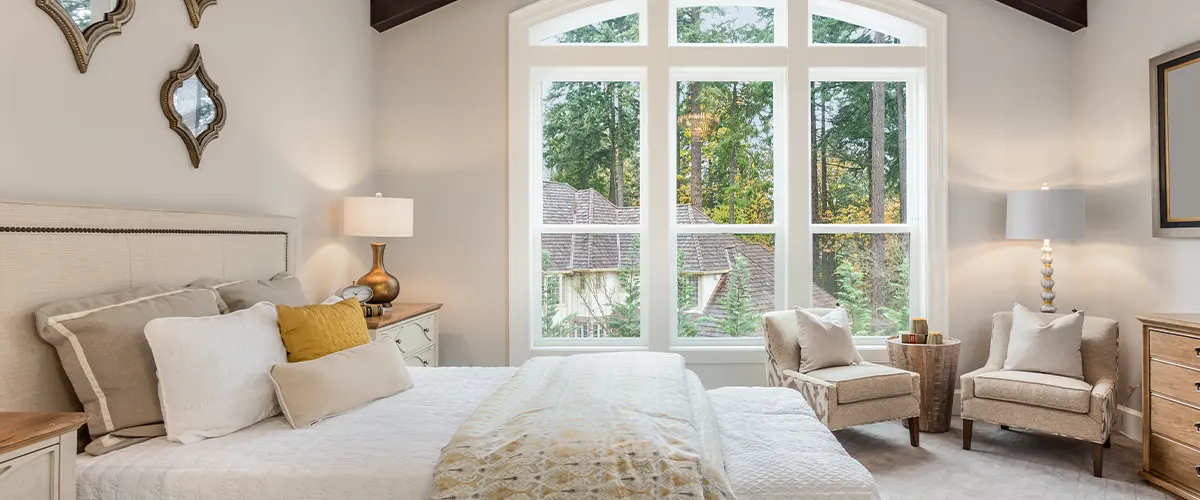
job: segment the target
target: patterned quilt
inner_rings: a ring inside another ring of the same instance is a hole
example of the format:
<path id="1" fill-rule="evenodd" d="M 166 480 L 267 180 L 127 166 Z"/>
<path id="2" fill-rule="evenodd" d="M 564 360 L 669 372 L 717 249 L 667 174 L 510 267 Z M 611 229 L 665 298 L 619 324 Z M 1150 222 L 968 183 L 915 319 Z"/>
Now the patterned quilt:
<path id="1" fill-rule="evenodd" d="M 619 353 L 531 359 L 466 420 L 443 450 L 434 474 L 433 500 L 468 499 L 649 499 L 653 498 L 734 499 L 725 471 L 720 445 L 721 439 L 707 394 L 696 375 L 685 368 L 681 356 L 661 353 Z"/>

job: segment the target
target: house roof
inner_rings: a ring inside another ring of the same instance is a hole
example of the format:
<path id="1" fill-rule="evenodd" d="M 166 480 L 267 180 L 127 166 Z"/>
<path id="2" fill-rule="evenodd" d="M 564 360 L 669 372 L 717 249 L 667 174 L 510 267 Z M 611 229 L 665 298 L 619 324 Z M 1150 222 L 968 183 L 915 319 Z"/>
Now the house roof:
<path id="1" fill-rule="evenodd" d="M 733 255 L 745 256 L 751 279 L 749 289 L 752 307 L 764 312 L 775 309 L 775 251 L 755 243 L 747 242 L 731 234 L 693 234 L 679 235 L 678 248 L 681 255 L 684 273 L 724 275 L 704 309 L 704 315 L 712 320 L 726 316 L 721 304 L 727 293 L 727 283 Z M 550 255 L 550 270 L 563 273 L 613 270 L 636 265 L 640 256 L 640 243 L 636 234 L 542 234 L 542 247 Z M 547 224 L 638 224 L 639 207 L 617 207 L 593 188 L 578 190 L 565 183 L 543 181 L 543 222 Z M 679 224 L 713 224 L 713 220 L 690 204 L 681 204 L 676 207 L 676 218 Z M 835 297 L 813 284 L 814 307 L 834 307 L 837 302 Z M 702 321 L 701 336 L 718 336 L 712 321 Z"/>

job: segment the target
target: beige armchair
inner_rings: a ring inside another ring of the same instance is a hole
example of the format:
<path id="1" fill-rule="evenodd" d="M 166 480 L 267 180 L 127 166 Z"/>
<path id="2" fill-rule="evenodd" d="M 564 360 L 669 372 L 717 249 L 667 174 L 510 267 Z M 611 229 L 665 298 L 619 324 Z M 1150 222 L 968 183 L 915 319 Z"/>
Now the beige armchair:
<path id="1" fill-rule="evenodd" d="M 910 431 L 910 444 L 915 447 L 919 446 L 920 374 L 865 362 L 859 355 L 855 365 L 815 370 L 805 374 L 799 373 L 800 359 L 799 331 L 795 309 L 764 314 L 768 383 L 774 387 L 787 387 L 799 391 L 810 405 L 820 420 L 831 430 L 886 421 L 907 419 Z M 813 313 L 824 314 L 830 310 L 814 309 Z"/>
<path id="2" fill-rule="evenodd" d="M 1118 323 L 1109 319 L 1089 316 L 1084 318 L 1082 350 L 1084 380 L 1039 373 L 1002 370 L 1007 354 L 1012 322 L 1012 312 L 994 314 L 989 358 L 985 367 L 961 376 L 962 390 L 963 448 L 969 450 L 971 445 L 973 421 L 978 420 L 998 424 L 1003 428 L 1018 427 L 1093 443 L 1093 472 L 1096 477 L 1102 477 L 1103 450 L 1111 434 L 1116 403 L 1115 386 L 1117 373 Z M 1063 315 L 1039 314 L 1048 322 Z"/>

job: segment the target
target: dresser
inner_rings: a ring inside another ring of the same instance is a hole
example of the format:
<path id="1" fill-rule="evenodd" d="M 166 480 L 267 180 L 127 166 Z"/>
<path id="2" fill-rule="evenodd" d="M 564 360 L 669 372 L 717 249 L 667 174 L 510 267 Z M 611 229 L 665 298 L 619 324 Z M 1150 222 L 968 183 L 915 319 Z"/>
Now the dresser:
<path id="1" fill-rule="evenodd" d="M 395 343 L 402 353 L 407 365 L 417 367 L 438 367 L 438 315 L 443 304 L 423 303 L 396 303 L 392 308 L 388 308 L 383 316 L 366 319 L 372 340 L 387 339 Z"/>
<path id="2" fill-rule="evenodd" d="M 1185 499 L 1200 500 L 1200 314 L 1157 314 L 1137 317 L 1143 324 L 1143 469 L 1140 475 L 1155 485 Z"/>
<path id="3" fill-rule="evenodd" d="M 72 500 L 76 499 L 75 484 L 76 432 L 86 422 L 87 416 L 82 413 L 0 413 L 0 500 Z"/>

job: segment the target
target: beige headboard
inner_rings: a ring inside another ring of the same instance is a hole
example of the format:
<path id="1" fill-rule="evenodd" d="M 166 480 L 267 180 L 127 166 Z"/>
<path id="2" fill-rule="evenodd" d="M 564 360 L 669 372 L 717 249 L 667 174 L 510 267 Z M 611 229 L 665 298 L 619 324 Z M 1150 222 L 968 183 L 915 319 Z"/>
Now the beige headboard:
<path id="1" fill-rule="evenodd" d="M 0 203 L 0 411 L 67 411 L 80 408 L 53 348 L 41 340 L 35 330 L 33 312 L 52 301 L 123 290 L 146 284 L 184 285 L 201 277 L 232 280 L 265 279 L 281 271 L 296 272 L 296 220 L 284 217 L 194 213 L 12 203 Z"/>

